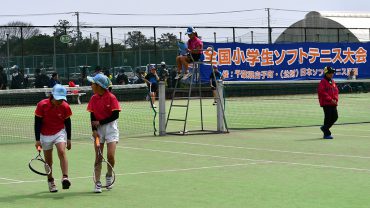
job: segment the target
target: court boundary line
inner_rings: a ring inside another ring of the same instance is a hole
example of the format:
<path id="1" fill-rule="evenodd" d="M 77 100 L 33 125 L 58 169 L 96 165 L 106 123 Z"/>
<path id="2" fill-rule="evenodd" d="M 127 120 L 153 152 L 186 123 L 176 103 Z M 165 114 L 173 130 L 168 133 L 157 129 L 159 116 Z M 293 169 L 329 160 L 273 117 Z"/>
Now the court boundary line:
<path id="1" fill-rule="evenodd" d="M 216 147 L 229 148 L 241 149 L 252 150 L 260 151 L 275 152 L 285 153 L 296 154 L 311 155 L 318 156 L 322 156 L 343 157 L 354 158 L 365 159 L 370 159 L 370 156 L 347 155 L 334 154 L 324 153 L 317 153 L 307 152 L 295 151 L 281 150 L 275 149 L 259 148 L 249 147 L 245 147 L 230 145 L 222 145 L 205 143 L 189 142 L 183 142 L 175 141 L 163 140 L 153 139 L 155 140 L 147 139 L 137 138 L 131 137 L 133 138 L 127 138 L 125 139 L 133 140 L 137 140 L 148 141 L 166 143 L 187 144 L 191 145 L 206 146 Z"/>
<path id="2" fill-rule="evenodd" d="M 140 150 L 156 152 L 168 153 L 173 154 L 179 154 L 192 156 L 207 157 L 223 159 L 238 160 L 247 161 L 262 162 L 277 163 L 291 165 L 303 166 L 314 167 L 322 168 L 335 169 L 350 170 L 362 172 L 370 172 L 370 169 L 362 168 L 345 167 L 339 166 L 325 165 L 305 163 L 291 162 L 284 161 L 264 160 L 259 159 L 241 158 L 223 156 L 211 155 L 201 154 L 195 153 L 179 152 L 162 150 L 152 149 L 141 148 L 137 147 L 119 146 L 117 145 L 118 148 L 122 148 Z"/>
<path id="3" fill-rule="evenodd" d="M 143 171 L 127 173 L 120 173 L 116 174 L 116 176 L 120 176 L 139 175 L 155 173 L 162 173 L 181 172 L 185 172 L 189 171 L 198 170 L 212 169 L 219 168 L 234 167 L 243 166 L 256 165 L 268 163 L 270 162 L 252 162 L 250 163 L 239 163 L 227 165 L 221 165 L 207 166 L 188 168 L 167 169 L 148 171 Z M 35 180 L 22 180 L 24 181 L 9 179 L 14 182 L 0 183 L 0 185 L 18 184 L 27 183 L 46 182 L 46 180 L 37 179 Z M 93 176 L 89 176 L 71 177 L 70 180 L 82 179 L 86 179 L 91 178 L 91 180 Z"/>

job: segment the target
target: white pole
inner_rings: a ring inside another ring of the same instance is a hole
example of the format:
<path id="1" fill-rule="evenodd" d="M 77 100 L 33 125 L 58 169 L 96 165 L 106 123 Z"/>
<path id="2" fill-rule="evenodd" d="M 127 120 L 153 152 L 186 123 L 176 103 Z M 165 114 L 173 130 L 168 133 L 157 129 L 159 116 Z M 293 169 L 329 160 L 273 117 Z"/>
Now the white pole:
<path id="1" fill-rule="evenodd" d="M 223 105 L 224 100 L 223 93 L 223 85 L 222 80 L 218 80 L 217 87 L 218 94 L 219 98 L 217 100 L 217 131 L 220 132 L 225 132 L 224 120 Z"/>
<path id="2" fill-rule="evenodd" d="M 165 136 L 166 134 L 165 123 L 166 125 L 166 119 L 165 102 L 165 82 L 161 81 L 159 83 L 159 119 L 159 135 L 161 136 Z"/>

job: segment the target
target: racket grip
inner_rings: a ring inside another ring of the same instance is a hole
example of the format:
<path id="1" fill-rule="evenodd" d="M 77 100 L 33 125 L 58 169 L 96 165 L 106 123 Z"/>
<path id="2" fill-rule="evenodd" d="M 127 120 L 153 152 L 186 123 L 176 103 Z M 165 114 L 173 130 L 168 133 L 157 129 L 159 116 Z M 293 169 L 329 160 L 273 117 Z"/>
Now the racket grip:
<path id="1" fill-rule="evenodd" d="M 38 146 L 37 149 L 39 152 L 43 149 L 42 148 L 41 146 Z"/>
<path id="2" fill-rule="evenodd" d="M 100 138 L 97 136 L 95 139 L 95 143 L 98 148 L 100 145 Z"/>

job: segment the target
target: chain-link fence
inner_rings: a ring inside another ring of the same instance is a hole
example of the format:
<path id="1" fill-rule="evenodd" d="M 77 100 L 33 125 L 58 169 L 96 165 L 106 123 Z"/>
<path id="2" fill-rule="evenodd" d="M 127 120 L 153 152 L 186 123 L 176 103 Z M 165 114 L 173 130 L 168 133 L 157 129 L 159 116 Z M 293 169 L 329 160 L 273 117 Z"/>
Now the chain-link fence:
<path id="1" fill-rule="evenodd" d="M 185 33 L 187 27 L 145 26 L 105 26 L 95 27 L 83 26 L 79 27 L 64 25 L 58 26 L 0 26 L 0 63 L 4 68 L 9 81 L 14 71 L 11 66 L 18 65 L 19 71 L 28 77 L 30 81 L 26 87 L 33 87 L 32 82 L 36 74 L 43 73 L 50 76 L 52 72 L 57 72 L 64 85 L 70 80 L 76 80 L 93 72 L 96 66 L 100 66 L 114 77 L 121 71 L 130 71 L 135 74 L 139 70 L 144 70 L 147 64 L 158 64 L 163 61 L 171 68 L 175 67 L 175 59 L 178 53 L 177 42 L 187 40 Z M 369 41 L 370 28 L 345 28 L 279 27 L 196 27 L 196 31 L 204 42 L 238 42 L 251 44 L 272 43 L 307 42 L 362 42 Z"/>

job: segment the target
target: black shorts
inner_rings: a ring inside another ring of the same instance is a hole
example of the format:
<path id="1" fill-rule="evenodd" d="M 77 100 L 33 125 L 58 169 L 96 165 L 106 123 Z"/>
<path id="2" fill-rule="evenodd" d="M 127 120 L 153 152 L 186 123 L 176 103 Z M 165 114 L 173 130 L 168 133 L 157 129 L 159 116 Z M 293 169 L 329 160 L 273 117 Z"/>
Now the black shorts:
<path id="1" fill-rule="evenodd" d="M 157 92 L 158 88 L 158 84 L 157 83 L 153 83 L 153 84 L 147 86 L 152 88 L 148 89 L 151 91 L 149 92 Z"/>
<path id="2" fill-rule="evenodd" d="M 211 88 L 212 90 L 216 90 L 216 82 L 212 82 L 212 87 Z"/>
<path id="3" fill-rule="evenodd" d="M 188 56 L 190 60 L 190 62 L 191 64 L 193 60 L 196 62 L 200 60 L 201 56 L 201 54 L 190 54 L 192 55 L 189 54 Z M 191 59 L 192 56 L 193 59 Z"/>

